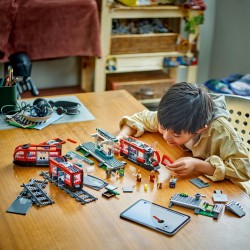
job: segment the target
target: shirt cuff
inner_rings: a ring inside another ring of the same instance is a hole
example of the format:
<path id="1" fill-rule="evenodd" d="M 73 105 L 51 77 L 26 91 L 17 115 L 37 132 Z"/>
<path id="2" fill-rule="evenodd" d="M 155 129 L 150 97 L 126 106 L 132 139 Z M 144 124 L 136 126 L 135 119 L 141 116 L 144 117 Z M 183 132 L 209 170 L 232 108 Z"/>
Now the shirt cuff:
<path id="1" fill-rule="evenodd" d="M 225 178 L 225 167 L 223 162 L 221 158 L 215 155 L 213 155 L 206 159 L 205 161 L 210 163 L 215 169 L 213 176 L 206 175 L 207 177 L 213 181 L 217 181 L 224 180 Z"/>
<path id="2" fill-rule="evenodd" d="M 119 124 L 120 128 L 120 130 L 123 126 L 125 124 L 134 129 L 137 131 L 133 136 L 135 137 L 139 137 L 144 133 L 144 129 L 143 126 L 138 123 L 137 123 L 132 120 L 127 116 L 124 116 L 120 122 Z"/>

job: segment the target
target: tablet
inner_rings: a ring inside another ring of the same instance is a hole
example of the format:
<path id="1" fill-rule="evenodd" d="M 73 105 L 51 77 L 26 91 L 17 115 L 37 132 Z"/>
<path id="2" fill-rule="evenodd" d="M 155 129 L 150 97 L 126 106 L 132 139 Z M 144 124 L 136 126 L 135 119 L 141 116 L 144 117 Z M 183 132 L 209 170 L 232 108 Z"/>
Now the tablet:
<path id="1" fill-rule="evenodd" d="M 190 221 L 190 216 L 184 214 L 170 209 L 142 199 L 140 199 L 120 214 L 120 217 L 127 220 L 140 224 L 144 226 L 163 233 L 169 235 L 173 235 Z"/>

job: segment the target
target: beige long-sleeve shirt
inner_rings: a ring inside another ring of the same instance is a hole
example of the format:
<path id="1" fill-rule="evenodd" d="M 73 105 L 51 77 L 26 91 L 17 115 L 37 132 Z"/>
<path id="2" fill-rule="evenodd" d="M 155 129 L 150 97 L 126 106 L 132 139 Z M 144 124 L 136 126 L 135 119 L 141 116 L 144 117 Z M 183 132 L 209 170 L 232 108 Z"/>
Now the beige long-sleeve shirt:
<path id="1" fill-rule="evenodd" d="M 219 181 L 225 179 L 229 179 L 249 195 L 250 195 L 250 162 L 249 153 L 244 143 L 228 120 L 224 117 L 218 117 L 208 125 L 208 129 L 204 131 L 190 149 L 192 151 L 193 157 L 203 159 L 211 164 L 215 169 L 213 176 L 206 176 L 214 181 Z M 124 116 L 120 122 L 120 128 L 124 123 L 133 128 L 138 132 L 133 136 L 138 137 L 146 131 L 153 132 L 158 132 L 158 125 L 157 112 L 146 110 L 137 113 L 132 116 Z"/>

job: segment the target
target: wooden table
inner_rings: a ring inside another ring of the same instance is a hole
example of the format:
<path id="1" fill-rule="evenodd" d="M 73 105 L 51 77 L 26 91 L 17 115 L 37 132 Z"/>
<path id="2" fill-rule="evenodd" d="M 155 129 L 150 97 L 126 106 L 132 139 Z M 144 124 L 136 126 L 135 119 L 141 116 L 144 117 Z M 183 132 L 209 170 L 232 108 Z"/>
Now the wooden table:
<path id="1" fill-rule="evenodd" d="M 125 91 L 109 91 L 111 92 L 78 94 L 76 95 L 96 118 L 95 120 L 77 123 L 51 125 L 41 131 L 17 128 L 8 130 L 0 130 L 1 147 L 0 180 L 1 185 L 0 192 L 0 249 L 109 249 L 242 249 L 249 249 L 250 201 L 249 197 L 236 186 L 229 181 L 223 181 L 214 183 L 210 181 L 211 186 L 203 189 L 199 189 L 189 182 L 192 177 L 178 179 L 175 189 L 170 189 L 168 185 L 171 173 L 162 166 L 157 176 L 157 180 L 163 182 L 163 188 L 158 190 L 155 183 L 149 182 L 149 171 L 142 169 L 142 183 L 137 183 L 134 174 L 140 168 L 129 161 L 125 168 L 125 176 L 120 178 L 113 176 L 107 180 L 105 171 L 95 163 L 95 170 L 91 174 L 107 181 L 117 186 L 120 195 L 109 199 L 103 198 L 101 194 L 104 190 L 98 191 L 85 187 L 83 188 L 96 197 L 97 201 L 83 205 L 77 202 L 63 191 L 50 182 L 45 189 L 55 202 L 53 205 L 41 207 L 33 205 L 26 216 L 6 213 L 6 210 L 23 189 L 20 185 L 28 182 L 31 178 L 42 179 L 38 174 L 48 168 L 36 167 L 24 167 L 13 165 L 13 153 L 16 146 L 27 143 L 39 143 L 57 137 L 64 139 L 70 138 L 76 140 L 79 144 L 68 142 L 63 145 L 63 154 L 75 149 L 77 145 L 92 140 L 90 134 L 94 133 L 96 128 L 102 128 L 115 136 L 119 129 L 118 124 L 123 115 L 131 115 L 135 112 L 143 110 L 144 106 Z M 212 203 L 212 194 L 214 190 L 219 190 L 228 195 L 229 200 L 237 200 L 243 207 L 246 215 L 240 218 L 224 210 L 218 221 L 202 215 L 195 215 L 193 210 L 183 207 L 173 206 L 172 209 L 182 212 L 191 216 L 191 221 L 173 236 L 167 236 L 119 218 L 120 213 L 133 203 L 142 198 L 167 207 L 171 196 L 175 193 L 185 192 L 193 196 L 197 192 L 204 194 L 208 202 Z M 165 143 L 160 134 L 154 133 L 147 133 L 140 139 L 150 144 L 158 140 L 157 149 L 162 156 L 164 152 L 174 159 L 184 155 L 179 148 L 171 148 Z M 122 186 L 134 186 L 134 193 L 122 193 Z M 144 184 L 148 184 L 148 190 L 144 192 Z"/>

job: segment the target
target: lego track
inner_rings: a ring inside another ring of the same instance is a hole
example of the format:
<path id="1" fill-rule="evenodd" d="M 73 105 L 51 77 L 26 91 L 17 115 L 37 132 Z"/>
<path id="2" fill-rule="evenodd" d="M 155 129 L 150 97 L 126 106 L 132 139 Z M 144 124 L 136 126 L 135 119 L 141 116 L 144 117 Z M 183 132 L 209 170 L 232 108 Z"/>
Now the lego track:
<path id="1" fill-rule="evenodd" d="M 48 172 L 41 172 L 40 175 L 41 176 L 45 179 L 46 179 L 53 183 L 61 189 L 63 190 L 73 198 L 75 198 L 76 201 L 81 202 L 82 205 L 89 203 L 98 199 L 84 190 L 82 189 L 78 190 L 74 192 L 69 189 L 66 185 L 58 185 L 58 182 L 54 181 L 53 181 Z"/>
<path id="2" fill-rule="evenodd" d="M 29 183 L 25 184 L 22 184 L 22 187 L 24 187 L 24 189 L 21 193 L 22 196 L 28 196 L 30 199 L 31 197 L 32 202 L 39 206 L 43 206 L 53 204 L 54 202 L 47 194 L 43 189 L 46 185 L 46 181 L 42 181 L 31 179 Z"/>

